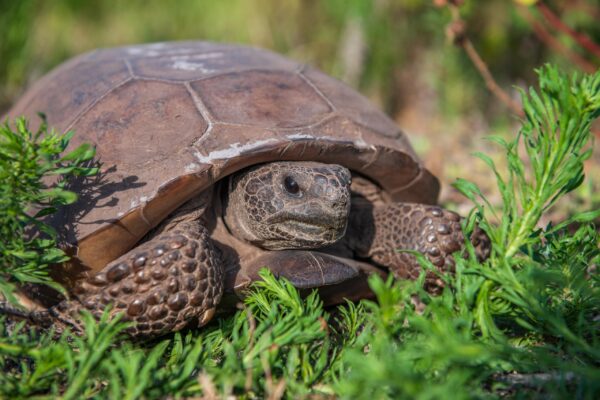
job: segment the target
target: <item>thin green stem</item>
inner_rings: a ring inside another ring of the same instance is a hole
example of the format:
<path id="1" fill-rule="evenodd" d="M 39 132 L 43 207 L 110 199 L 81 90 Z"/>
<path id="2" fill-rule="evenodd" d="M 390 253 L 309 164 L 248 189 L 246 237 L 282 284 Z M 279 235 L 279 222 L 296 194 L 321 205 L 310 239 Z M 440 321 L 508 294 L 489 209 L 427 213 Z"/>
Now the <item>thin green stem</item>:
<path id="1" fill-rule="evenodd" d="M 554 175 L 554 168 L 557 156 L 557 152 L 553 149 L 550 156 L 544 160 L 544 164 L 542 178 L 537 187 L 534 198 L 529 200 L 530 207 L 524 212 L 517 229 L 516 233 L 509 242 L 506 248 L 506 252 L 505 257 L 508 259 L 512 258 L 526 241 L 526 239 L 535 227 L 541 216 L 541 211 L 546 203 L 555 193 L 551 193 L 550 196 L 544 196 L 550 177 Z M 561 164 L 559 159 L 558 164 Z"/>

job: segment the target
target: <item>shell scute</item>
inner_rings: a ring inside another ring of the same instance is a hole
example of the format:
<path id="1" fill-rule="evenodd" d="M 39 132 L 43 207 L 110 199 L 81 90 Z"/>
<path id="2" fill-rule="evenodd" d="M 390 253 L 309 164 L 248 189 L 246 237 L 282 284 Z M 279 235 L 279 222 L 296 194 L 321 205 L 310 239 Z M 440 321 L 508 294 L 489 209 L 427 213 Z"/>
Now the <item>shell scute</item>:
<path id="1" fill-rule="evenodd" d="M 73 126 L 76 132 L 81 132 L 87 141 L 92 138 L 102 156 L 102 162 L 106 165 L 116 164 L 120 169 L 131 168 L 143 176 L 143 170 L 148 170 L 148 177 L 155 176 L 158 170 L 163 171 L 165 166 L 155 164 L 160 160 L 167 162 L 177 162 L 173 155 L 178 153 L 190 143 L 190 136 L 201 137 L 209 125 L 199 113 L 191 96 L 183 85 L 172 84 L 161 82 L 133 80 L 117 88 L 108 96 L 102 99 L 82 116 Z"/>
<path id="2" fill-rule="evenodd" d="M 191 87 L 199 94 L 214 119 L 222 122 L 256 126 L 266 128 L 288 128 L 308 125 L 321 119 L 332 111 L 330 107 L 298 74 L 291 72 L 257 70 L 231 73 L 191 83 Z"/>
<path id="3" fill-rule="evenodd" d="M 34 110 L 46 114 L 49 126 L 59 130 L 67 130 L 75 118 L 95 103 L 98 99 L 111 91 L 114 87 L 131 78 L 126 65 L 122 60 L 115 60 L 100 62 L 81 62 L 79 57 L 69 61 L 65 67 L 70 67 L 68 73 L 62 73 L 58 70 L 44 77 L 36 86 L 42 89 L 28 91 L 12 109 L 10 114 L 15 116 L 23 114 L 28 115 Z M 31 129 L 37 129 L 40 121 L 36 118 L 31 118 Z"/>
<path id="4" fill-rule="evenodd" d="M 302 70 L 302 75 L 310 82 L 334 105 L 339 113 L 351 119 L 364 126 L 376 131 L 381 136 L 386 136 L 401 141 L 406 151 L 412 150 L 405 136 L 396 124 L 389 118 L 370 101 L 366 98 L 362 96 L 357 96 L 355 90 L 343 84 L 339 81 L 311 67 L 307 67 Z"/>

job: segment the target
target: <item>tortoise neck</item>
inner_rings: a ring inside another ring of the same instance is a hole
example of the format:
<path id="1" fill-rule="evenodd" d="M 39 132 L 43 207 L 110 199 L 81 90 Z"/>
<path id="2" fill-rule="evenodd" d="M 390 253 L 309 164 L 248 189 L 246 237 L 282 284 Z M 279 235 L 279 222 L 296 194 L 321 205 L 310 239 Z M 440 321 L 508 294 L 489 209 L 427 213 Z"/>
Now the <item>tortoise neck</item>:
<path id="1" fill-rule="evenodd" d="M 353 197 L 351 209 L 349 216 L 348 225 L 345 237 L 346 245 L 359 257 L 368 257 L 375 233 L 374 210 L 374 205 L 369 201 L 359 196 Z"/>

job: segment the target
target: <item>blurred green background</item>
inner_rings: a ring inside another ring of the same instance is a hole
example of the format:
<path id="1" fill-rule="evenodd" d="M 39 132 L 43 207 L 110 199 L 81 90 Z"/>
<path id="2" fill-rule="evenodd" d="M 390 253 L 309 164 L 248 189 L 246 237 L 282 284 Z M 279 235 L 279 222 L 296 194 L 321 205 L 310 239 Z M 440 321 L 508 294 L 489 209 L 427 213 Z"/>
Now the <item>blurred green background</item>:
<path id="1" fill-rule="evenodd" d="M 446 182 L 463 175 L 485 184 L 487 174 L 478 179 L 476 166 L 465 163 L 466 153 L 489 145 L 480 139 L 485 133 L 514 133 L 516 117 L 496 98 L 488 92 L 482 79 L 463 51 L 447 38 L 446 28 L 452 17 L 443 0 L 139 0 L 0 0 L 0 116 L 31 83 L 53 67 L 72 56 L 95 48 L 147 42 L 196 39 L 245 43 L 271 49 L 303 62 L 312 64 L 353 86 L 374 101 L 408 131 L 417 150 L 427 161 L 427 165 Z M 570 37 L 555 30 L 547 24 L 535 6 L 525 6 L 533 1 L 486 0 L 465 2 L 460 8 L 468 36 L 500 85 L 518 100 L 514 84 L 523 87 L 535 83 L 534 68 L 545 62 L 558 63 L 565 71 L 580 69 L 565 52 L 549 46 L 536 29 L 541 23 L 560 45 L 584 59 L 595 69 L 600 61 L 581 49 Z M 600 6 L 596 0 L 545 1 L 566 24 L 600 42 Z M 452 190 L 446 188 L 442 198 L 451 203 L 454 197 Z"/>

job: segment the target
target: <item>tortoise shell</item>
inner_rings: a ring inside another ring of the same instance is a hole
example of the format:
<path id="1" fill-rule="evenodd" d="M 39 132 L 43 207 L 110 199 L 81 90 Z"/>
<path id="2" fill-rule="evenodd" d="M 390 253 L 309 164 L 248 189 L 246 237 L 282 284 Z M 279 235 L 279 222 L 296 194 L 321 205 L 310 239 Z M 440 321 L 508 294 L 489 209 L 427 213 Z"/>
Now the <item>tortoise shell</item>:
<path id="1" fill-rule="evenodd" d="M 203 42 L 175 42 L 96 50 L 65 62 L 33 85 L 9 112 L 8 117 L 27 116 L 34 125 L 36 112 L 46 113 L 49 126 L 61 131 L 75 130 L 70 148 L 86 142 L 95 145 L 102 172 L 97 177 L 73 181 L 70 188 L 79 194 L 80 200 L 53 217 L 51 221 L 75 256 L 86 268 L 97 271 L 130 249 L 148 232 L 179 206 L 220 179 L 250 165 L 277 160 L 308 160 L 340 164 L 369 178 L 383 188 L 388 201 L 410 201 L 434 204 L 440 188 L 437 179 L 423 167 L 404 134 L 390 119 L 354 90 L 317 70 L 265 50 L 234 45 Z"/>

